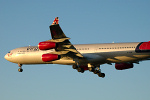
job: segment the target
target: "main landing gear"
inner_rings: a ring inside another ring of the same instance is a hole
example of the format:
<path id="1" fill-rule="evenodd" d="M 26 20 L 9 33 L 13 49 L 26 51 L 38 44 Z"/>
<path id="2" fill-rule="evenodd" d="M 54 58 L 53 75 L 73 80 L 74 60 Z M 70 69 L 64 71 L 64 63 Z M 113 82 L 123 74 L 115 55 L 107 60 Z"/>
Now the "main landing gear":
<path id="1" fill-rule="evenodd" d="M 101 73 L 100 67 L 89 67 L 89 71 L 94 73 L 95 74 L 96 74 L 100 77 L 104 78 L 105 77 L 105 73 Z"/>
<path id="2" fill-rule="evenodd" d="M 72 67 L 73 69 L 77 69 L 78 72 L 84 73 L 84 69 L 80 67 L 76 66 L 78 65 L 73 65 Z"/>
<path id="3" fill-rule="evenodd" d="M 95 74 L 96 74 L 100 77 L 104 78 L 105 77 L 105 73 L 101 73 L 100 67 L 96 67 L 94 66 L 88 67 L 88 65 L 86 70 L 90 70 L 89 71 L 94 73 Z M 77 70 L 79 72 L 84 73 L 85 69 L 84 71 L 84 68 L 81 67 L 75 64 L 75 65 L 72 66 L 72 68 Z"/>
<path id="4" fill-rule="evenodd" d="M 23 64 L 19 64 L 17 65 L 21 68 L 18 69 L 19 72 L 23 72 L 22 65 Z"/>

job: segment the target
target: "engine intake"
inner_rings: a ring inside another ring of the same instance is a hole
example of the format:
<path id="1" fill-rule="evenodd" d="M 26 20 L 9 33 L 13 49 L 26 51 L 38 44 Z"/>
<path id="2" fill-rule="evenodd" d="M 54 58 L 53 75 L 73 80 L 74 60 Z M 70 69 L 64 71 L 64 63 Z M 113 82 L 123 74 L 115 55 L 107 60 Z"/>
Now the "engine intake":
<path id="1" fill-rule="evenodd" d="M 47 50 L 51 49 L 56 48 L 56 43 L 55 42 L 45 41 L 44 42 L 40 42 L 38 45 L 39 49 L 42 50 Z"/>
<path id="2" fill-rule="evenodd" d="M 115 66 L 116 69 L 119 70 L 123 70 L 133 68 L 133 63 L 116 63 Z"/>
<path id="3" fill-rule="evenodd" d="M 61 58 L 60 55 L 56 54 L 43 54 L 42 57 L 42 61 L 44 62 L 48 62 L 58 60 Z"/>

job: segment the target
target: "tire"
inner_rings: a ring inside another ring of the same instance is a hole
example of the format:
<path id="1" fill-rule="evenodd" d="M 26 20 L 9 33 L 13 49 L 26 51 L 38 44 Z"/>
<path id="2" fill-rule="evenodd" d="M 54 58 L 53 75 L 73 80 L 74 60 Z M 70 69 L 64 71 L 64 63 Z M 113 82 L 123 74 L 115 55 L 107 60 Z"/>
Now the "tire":
<path id="1" fill-rule="evenodd" d="M 73 65 L 72 67 L 73 69 L 77 69 L 79 67 L 77 65 Z"/>
<path id="2" fill-rule="evenodd" d="M 19 72 L 23 72 L 23 69 L 21 68 L 18 69 Z"/>
<path id="3" fill-rule="evenodd" d="M 77 67 L 77 71 L 80 72 L 83 70 L 79 67 L 78 69 Z"/>
<path id="4" fill-rule="evenodd" d="M 105 77 L 105 73 L 101 73 L 101 77 L 104 78 Z"/>
<path id="5" fill-rule="evenodd" d="M 84 73 L 84 69 L 81 69 L 81 73 Z"/>

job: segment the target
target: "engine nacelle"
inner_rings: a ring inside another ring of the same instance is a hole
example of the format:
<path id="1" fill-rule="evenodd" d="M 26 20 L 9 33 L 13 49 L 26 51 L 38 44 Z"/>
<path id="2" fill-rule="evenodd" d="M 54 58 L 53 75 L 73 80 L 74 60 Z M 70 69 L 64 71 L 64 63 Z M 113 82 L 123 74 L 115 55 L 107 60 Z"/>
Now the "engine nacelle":
<path id="1" fill-rule="evenodd" d="M 116 63 L 115 66 L 116 69 L 119 70 L 123 70 L 133 68 L 133 63 Z"/>
<path id="2" fill-rule="evenodd" d="M 56 43 L 55 42 L 45 41 L 44 42 L 40 42 L 38 45 L 39 49 L 42 50 L 47 50 L 51 49 L 56 48 Z"/>
<path id="3" fill-rule="evenodd" d="M 60 59 L 60 55 L 56 54 L 43 54 L 42 57 L 42 61 L 44 62 L 48 62 L 58 60 Z"/>

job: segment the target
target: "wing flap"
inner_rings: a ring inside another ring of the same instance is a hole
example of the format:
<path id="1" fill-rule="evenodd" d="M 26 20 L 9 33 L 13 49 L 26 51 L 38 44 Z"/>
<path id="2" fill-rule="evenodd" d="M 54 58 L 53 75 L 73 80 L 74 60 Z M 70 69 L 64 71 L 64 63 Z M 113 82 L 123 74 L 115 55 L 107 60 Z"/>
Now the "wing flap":
<path id="1" fill-rule="evenodd" d="M 56 42 L 56 43 L 60 42 L 64 42 L 65 40 L 69 40 L 71 38 L 61 38 L 59 39 L 54 39 L 48 40 L 46 41 Z"/>
<path id="2" fill-rule="evenodd" d="M 70 48 L 72 46 L 70 45 L 62 45 L 63 47 Z"/>
<path id="3" fill-rule="evenodd" d="M 51 52 L 51 54 L 56 54 L 63 55 L 68 53 L 70 51 L 57 51 L 55 52 Z"/>

